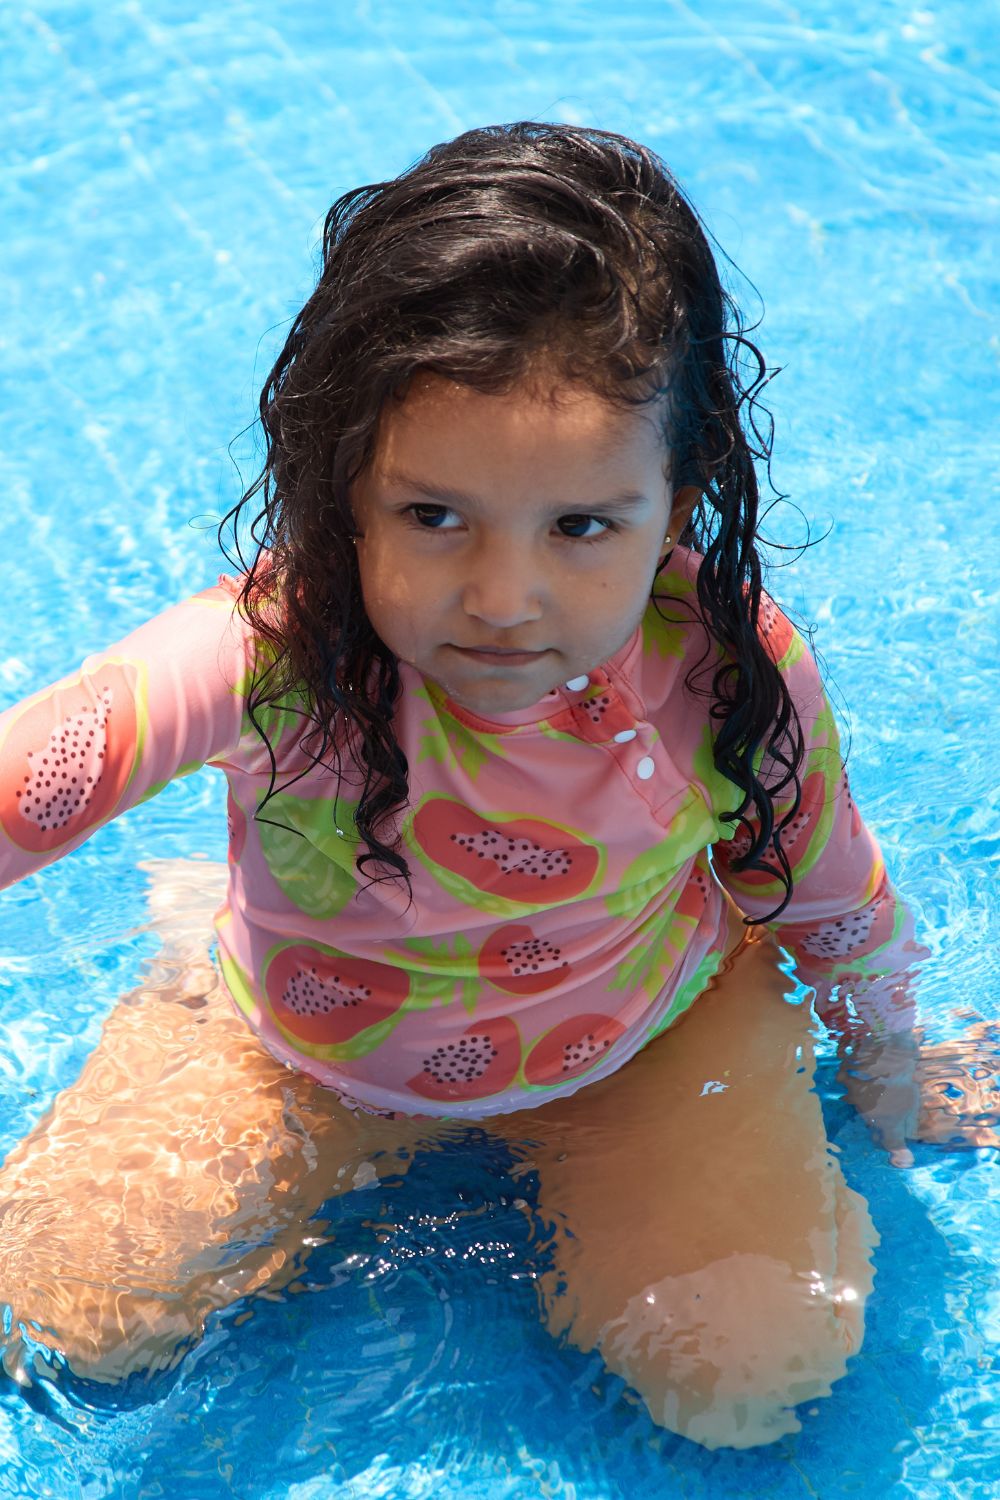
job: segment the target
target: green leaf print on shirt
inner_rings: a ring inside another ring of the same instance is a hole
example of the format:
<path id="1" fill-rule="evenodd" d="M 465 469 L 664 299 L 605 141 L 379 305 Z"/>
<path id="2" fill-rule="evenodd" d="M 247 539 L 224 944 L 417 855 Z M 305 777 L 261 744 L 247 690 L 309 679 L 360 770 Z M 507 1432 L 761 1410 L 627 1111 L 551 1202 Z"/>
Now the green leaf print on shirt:
<path id="1" fill-rule="evenodd" d="M 660 1018 L 650 1031 L 646 1041 L 650 1041 L 671 1027 L 703 993 L 720 969 L 723 959 L 723 952 L 713 949 L 703 957 L 695 971 L 676 993 L 665 1015 Z"/>
<path id="2" fill-rule="evenodd" d="M 616 970 L 610 989 L 643 987 L 651 999 L 655 999 L 682 965 L 692 940 L 710 904 L 715 881 L 708 867 L 707 854 L 703 853 L 691 863 L 686 879 L 675 899 L 653 911 L 631 935 L 632 949 Z"/>
<path id="3" fill-rule="evenodd" d="M 690 630 L 697 622 L 697 616 L 692 616 L 689 607 L 683 603 L 678 607 L 675 602 L 681 590 L 677 590 L 669 594 L 657 593 L 646 612 L 642 624 L 643 649 L 647 653 L 656 655 L 664 659 L 683 657 L 687 649 Z M 694 586 L 685 579 L 677 581 L 687 585 L 685 592 L 694 594 Z"/>
<path id="4" fill-rule="evenodd" d="M 723 654 L 722 648 L 706 630 L 698 597 L 696 578 L 684 572 L 670 569 L 655 580 L 654 591 L 642 620 L 643 649 L 645 654 L 658 656 L 662 659 L 681 658 L 692 648 L 692 632 L 696 632 L 694 649 L 699 657 L 705 648 L 720 662 Z"/>
<path id="5" fill-rule="evenodd" d="M 714 831 L 710 841 L 730 836 L 729 825 L 722 822 L 722 813 L 733 811 L 743 800 L 743 790 L 717 770 L 714 759 L 714 744 L 710 725 L 705 724 L 698 746 L 694 754 L 692 767 L 695 780 L 704 791 L 705 797 L 713 815 Z M 754 759 L 755 771 L 759 772 L 764 750 L 760 748 Z"/>
<path id="6" fill-rule="evenodd" d="M 698 917 L 688 916 L 675 909 L 656 909 L 631 934 L 632 946 L 627 956 L 617 967 L 608 985 L 610 991 L 643 989 L 651 1000 L 658 997 L 680 965 L 698 925 Z"/>
<path id="7" fill-rule="evenodd" d="M 475 1013 L 477 996 L 480 988 L 475 947 L 462 933 L 411 939 L 399 944 L 385 946 L 385 957 L 398 959 L 400 965 L 410 976 L 410 993 L 405 1006 L 408 1011 L 428 1009 L 436 1004 L 461 1003 L 469 1014 Z"/>
<path id="8" fill-rule="evenodd" d="M 285 895 L 304 913 L 317 919 L 329 918 L 341 912 L 358 889 L 355 861 L 359 841 L 354 821 L 357 804 L 339 795 L 335 804 L 331 797 L 302 798 L 281 792 L 270 801 L 255 824 L 269 871 Z"/>
<path id="9" fill-rule="evenodd" d="M 534 726 L 537 731 L 547 738 L 557 741 L 561 741 L 578 747 L 582 743 L 579 734 L 575 732 L 554 727 L 550 720 L 541 720 Z"/>
<path id="10" fill-rule="evenodd" d="M 504 759 L 509 758 L 504 742 L 510 735 L 473 730 L 448 711 L 443 694 L 437 689 L 426 684 L 413 694 L 430 704 L 432 713 L 420 721 L 421 733 L 417 761 L 430 760 L 452 772 L 461 769 L 474 783 L 491 754 Z M 516 728 L 509 733 L 517 734 Z"/>
<path id="11" fill-rule="evenodd" d="M 716 834 L 717 826 L 698 791 L 691 789 L 685 801 L 674 815 L 661 840 L 644 851 L 624 870 L 618 889 L 606 896 L 605 903 L 610 914 L 617 917 L 636 917 L 669 885 L 679 869 L 689 861 L 693 855 L 706 848 Z"/>

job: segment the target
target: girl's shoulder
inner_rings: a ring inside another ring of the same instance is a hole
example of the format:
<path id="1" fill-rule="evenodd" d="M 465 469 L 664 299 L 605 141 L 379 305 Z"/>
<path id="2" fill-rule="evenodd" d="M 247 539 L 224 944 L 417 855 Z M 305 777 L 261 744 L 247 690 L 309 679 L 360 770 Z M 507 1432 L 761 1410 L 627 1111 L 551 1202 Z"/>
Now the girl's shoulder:
<path id="1" fill-rule="evenodd" d="M 287 630 L 287 613 L 284 605 L 280 579 L 268 568 L 260 568 L 251 575 L 247 573 L 220 573 L 216 583 L 191 596 L 187 603 L 194 606 L 217 608 L 226 614 L 225 630 L 229 643 L 245 660 L 250 673 L 243 681 L 248 693 L 254 681 L 259 682 L 273 671 L 276 663 L 284 656 Z"/>
<path id="2" fill-rule="evenodd" d="M 689 548 L 677 546 L 671 556 L 668 566 L 658 577 L 642 623 L 643 655 L 687 662 L 686 671 L 693 665 L 713 673 L 727 662 L 734 660 L 734 653 L 715 637 L 700 603 L 698 581 L 705 560 L 703 555 Z M 770 593 L 762 587 L 757 618 L 757 637 L 782 676 L 813 677 L 818 671 L 810 645 Z"/>
<path id="3" fill-rule="evenodd" d="M 704 557 L 691 549 L 677 547 L 659 578 L 641 624 L 641 647 L 630 662 L 632 681 L 646 708 L 647 715 L 666 741 L 679 748 L 686 746 L 696 759 L 704 759 L 705 749 L 718 732 L 718 701 L 731 695 L 733 679 L 729 670 L 737 665 L 736 651 L 716 637 L 699 601 L 698 580 Z M 765 589 L 761 591 L 755 634 L 782 681 L 802 727 L 807 730 L 820 718 L 825 725 L 830 713 L 821 673 L 809 642 Z M 759 655 L 756 662 L 740 663 L 750 671 L 750 681 L 757 682 Z"/>

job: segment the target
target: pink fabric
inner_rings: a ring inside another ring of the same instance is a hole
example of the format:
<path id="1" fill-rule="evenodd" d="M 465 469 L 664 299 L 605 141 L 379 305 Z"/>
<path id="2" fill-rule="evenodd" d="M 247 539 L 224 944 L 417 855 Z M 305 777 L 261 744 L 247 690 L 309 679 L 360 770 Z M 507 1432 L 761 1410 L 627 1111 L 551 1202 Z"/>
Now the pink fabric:
<path id="1" fill-rule="evenodd" d="M 410 767 L 410 804 L 402 825 L 414 899 L 395 881 L 369 885 L 356 874 L 356 779 L 310 763 L 298 745 L 303 721 L 291 710 L 264 716 L 278 758 L 278 786 L 294 782 L 254 816 L 270 782 L 270 758 L 245 709 L 256 646 L 235 607 L 231 579 L 168 610 L 63 682 L 0 715 L 0 885 L 8 884 L 80 845 L 95 827 L 204 763 L 220 767 L 229 782 L 231 884 L 216 921 L 221 969 L 236 1004 L 273 1053 L 368 1109 L 475 1118 L 536 1104 L 612 1072 L 683 1013 L 705 988 L 739 929 L 732 902 L 747 914 L 765 914 L 781 899 L 779 882 L 731 869 L 740 848 L 723 816 L 741 799 L 713 766 L 706 699 L 689 692 L 684 679 L 706 650 L 706 637 L 691 608 L 699 556 L 677 548 L 639 631 L 602 669 L 558 689 L 530 709 L 485 721 L 460 710 L 405 664 L 395 730 Z M 879 849 L 851 801 L 831 712 L 810 653 L 781 612 L 767 600 L 761 625 L 797 703 L 808 747 L 801 812 L 785 840 L 795 877 L 794 897 L 775 927 L 805 980 L 828 991 L 842 978 L 876 996 L 911 948 L 907 915 L 887 884 Z M 901 1011 L 893 1003 L 870 1007 L 869 1023 L 891 1029 Z"/>

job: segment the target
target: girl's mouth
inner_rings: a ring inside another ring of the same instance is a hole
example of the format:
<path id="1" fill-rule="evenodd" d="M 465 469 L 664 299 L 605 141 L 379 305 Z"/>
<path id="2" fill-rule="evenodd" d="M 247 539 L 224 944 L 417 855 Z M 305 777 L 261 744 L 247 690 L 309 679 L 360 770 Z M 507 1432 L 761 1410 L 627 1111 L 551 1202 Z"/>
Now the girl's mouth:
<path id="1" fill-rule="evenodd" d="M 481 648 L 455 646 L 451 648 L 473 660 L 492 666 L 514 666 L 532 664 L 547 654 L 547 650 L 534 651 L 512 650 L 505 648 Z"/>

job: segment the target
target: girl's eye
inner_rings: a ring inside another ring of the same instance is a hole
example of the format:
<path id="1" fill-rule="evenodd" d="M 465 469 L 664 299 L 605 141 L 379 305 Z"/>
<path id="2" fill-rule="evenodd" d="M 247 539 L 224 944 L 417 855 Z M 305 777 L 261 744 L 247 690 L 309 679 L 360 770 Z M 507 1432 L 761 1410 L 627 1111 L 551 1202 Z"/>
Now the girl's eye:
<path id="1" fill-rule="evenodd" d="M 443 527 L 444 518 L 454 514 L 447 507 L 431 504 L 414 504 L 406 508 L 405 514 L 423 529 L 452 529 Z"/>
<path id="2" fill-rule="evenodd" d="M 600 541 L 616 529 L 615 522 L 590 515 L 582 514 L 574 514 L 561 517 L 558 524 L 566 537 L 589 541 Z M 586 529 L 593 525 L 603 528 L 599 531 L 591 532 Z"/>
<path id="3" fill-rule="evenodd" d="M 618 529 L 617 522 L 586 514 L 571 514 L 560 517 L 557 524 L 565 538 L 596 543 Z M 415 503 L 406 507 L 403 513 L 410 523 L 421 529 L 451 530 L 461 523 L 455 513 L 445 506 L 431 503 Z M 446 524 L 450 518 L 452 524 Z"/>

